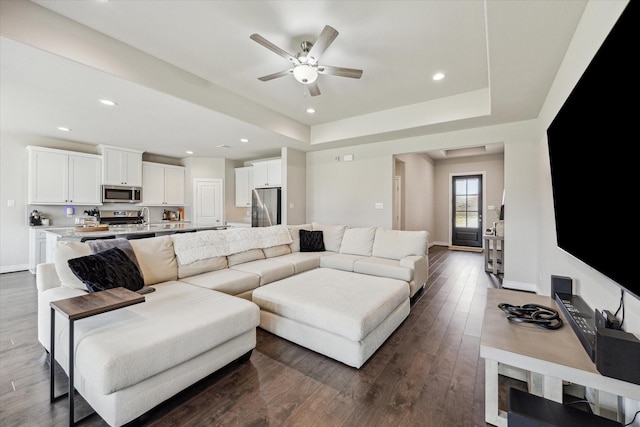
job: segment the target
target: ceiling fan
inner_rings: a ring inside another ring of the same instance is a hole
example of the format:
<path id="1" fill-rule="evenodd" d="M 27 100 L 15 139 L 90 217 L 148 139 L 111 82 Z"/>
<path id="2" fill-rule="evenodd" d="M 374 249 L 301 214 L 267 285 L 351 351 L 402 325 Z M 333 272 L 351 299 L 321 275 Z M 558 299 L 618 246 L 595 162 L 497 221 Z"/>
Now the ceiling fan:
<path id="1" fill-rule="evenodd" d="M 321 94 L 316 80 L 319 74 L 324 74 L 359 79 L 362 75 L 363 71 L 358 69 L 347 68 L 324 65 L 319 64 L 320 57 L 326 50 L 339 34 L 335 29 L 328 25 L 325 26 L 315 43 L 305 41 L 301 43 L 301 51 L 294 55 L 292 55 L 267 40 L 258 34 L 252 34 L 250 38 L 260 44 L 288 60 L 293 64 L 292 68 L 258 78 L 262 81 L 267 81 L 287 75 L 292 74 L 297 81 L 304 84 L 308 90 L 311 96 L 316 96 Z"/>

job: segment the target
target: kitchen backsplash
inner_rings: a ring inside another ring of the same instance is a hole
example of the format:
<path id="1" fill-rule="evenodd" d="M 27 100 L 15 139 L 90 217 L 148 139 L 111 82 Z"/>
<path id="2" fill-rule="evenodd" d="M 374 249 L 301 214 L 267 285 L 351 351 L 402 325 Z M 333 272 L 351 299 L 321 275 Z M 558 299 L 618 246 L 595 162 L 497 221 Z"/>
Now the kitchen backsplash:
<path id="1" fill-rule="evenodd" d="M 84 211 L 92 211 L 93 209 L 104 210 L 141 210 L 142 207 L 130 204 L 105 204 L 101 206 L 87 206 L 73 205 L 74 213 L 70 216 L 66 214 L 67 206 L 39 205 L 28 205 L 28 213 L 25 219 L 26 224 L 29 225 L 29 219 L 28 217 L 33 210 L 39 211 L 43 219 L 49 219 L 49 226 L 58 227 L 66 227 L 75 226 L 75 218 L 88 216 Z M 162 207 L 149 207 L 150 218 L 149 222 L 153 223 L 160 222 L 162 219 L 164 209 L 173 209 L 166 207 Z M 177 210 L 179 208 L 172 208 Z"/>

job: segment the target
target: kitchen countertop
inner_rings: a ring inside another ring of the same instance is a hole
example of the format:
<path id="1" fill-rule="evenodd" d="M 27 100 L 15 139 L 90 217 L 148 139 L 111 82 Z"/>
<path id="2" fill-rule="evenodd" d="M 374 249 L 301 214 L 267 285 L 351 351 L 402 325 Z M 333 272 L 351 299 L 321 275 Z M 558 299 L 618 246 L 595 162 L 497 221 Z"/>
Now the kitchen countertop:
<path id="1" fill-rule="evenodd" d="M 96 238 L 114 235 L 117 237 L 125 237 L 132 234 L 153 233 L 157 236 L 161 235 L 172 234 L 178 231 L 183 231 L 194 230 L 198 231 L 211 230 L 222 230 L 228 228 L 227 226 L 216 226 L 208 224 L 202 225 L 180 222 L 178 223 L 170 222 L 141 225 L 115 225 L 109 226 L 109 230 L 88 232 L 77 231 L 75 226 L 67 227 L 37 227 L 48 233 L 57 236 L 62 240 L 78 240 L 84 237 L 92 237 Z"/>

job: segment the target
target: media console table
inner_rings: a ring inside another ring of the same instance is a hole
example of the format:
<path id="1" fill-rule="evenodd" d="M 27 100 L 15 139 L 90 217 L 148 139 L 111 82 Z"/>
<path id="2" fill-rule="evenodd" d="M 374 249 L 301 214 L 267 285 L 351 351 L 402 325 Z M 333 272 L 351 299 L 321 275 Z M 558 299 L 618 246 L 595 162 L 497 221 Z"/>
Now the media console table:
<path id="1" fill-rule="evenodd" d="M 507 320 L 506 315 L 497 305 L 501 303 L 516 305 L 533 303 L 552 308 L 558 309 L 556 302 L 551 297 L 510 290 L 489 288 L 487 292 L 487 299 L 481 334 L 480 356 L 485 359 L 485 421 L 490 424 L 502 427 L 507 425 L 506 413 L 498 409 L 498 387 L 499 369 L 503 374 L 502 365 L 513 367 L 527 372 L 527 380 L 529 392 L 556 402 L 563 402 L 563 380 L 616 395 L 640 401 L 640 386 L 635 384 L 604 376 L 599 373 L 562 313 L 560 313 L 565 325 L 558 330 L 547 330 L 532 324 L 512 323 Z"/>

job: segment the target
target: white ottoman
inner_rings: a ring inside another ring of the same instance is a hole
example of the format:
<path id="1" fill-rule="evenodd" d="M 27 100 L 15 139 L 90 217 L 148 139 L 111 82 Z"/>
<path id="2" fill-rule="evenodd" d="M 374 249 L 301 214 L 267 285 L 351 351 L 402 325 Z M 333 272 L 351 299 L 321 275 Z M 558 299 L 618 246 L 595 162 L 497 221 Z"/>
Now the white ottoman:
<path id="1" fill-rule="evenodd" d="M 260 327 L 274 334 L 353 367 L 360 368 L 406 318 L 410 313 L 409 284 L 404 281 L 326 268 L 318 268 L 254 289 L 252 299 L 260 308 Z"/>

